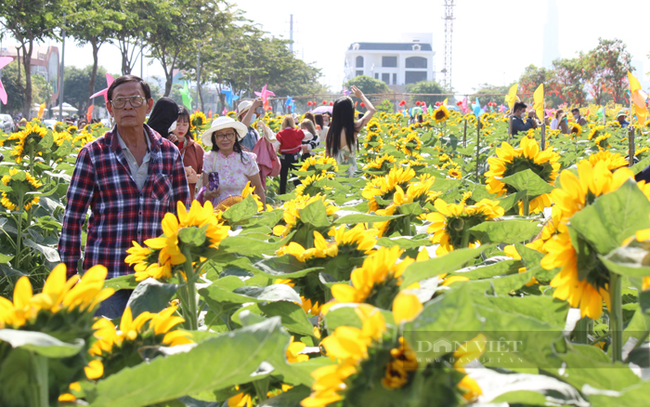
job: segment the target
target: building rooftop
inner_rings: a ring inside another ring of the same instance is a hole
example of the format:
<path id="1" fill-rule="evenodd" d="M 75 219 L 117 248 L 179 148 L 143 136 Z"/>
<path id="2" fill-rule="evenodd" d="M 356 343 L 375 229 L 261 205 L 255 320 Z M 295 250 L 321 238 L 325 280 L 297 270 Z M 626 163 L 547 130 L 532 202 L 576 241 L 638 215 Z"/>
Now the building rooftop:
<path id="1" fill-rule="evenodd" d="M 421 51 L 432 51 L 431 44 L 425 43 L 416 42 L 394 43 L 379 43 L 360 42 L 351 44 L 348 50 L 357 50 L 361 51 L 365 50 L 374 51 L 412 51 L 414 45 L 419 45 Z M 354 47 L 358 43 L 358 48 Z"/>

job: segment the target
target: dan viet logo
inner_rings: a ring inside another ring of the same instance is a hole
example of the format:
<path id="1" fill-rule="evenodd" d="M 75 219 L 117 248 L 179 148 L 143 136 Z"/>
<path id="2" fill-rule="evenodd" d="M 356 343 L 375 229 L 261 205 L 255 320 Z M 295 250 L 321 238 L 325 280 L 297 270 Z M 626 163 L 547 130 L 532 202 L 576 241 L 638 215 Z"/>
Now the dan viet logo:
<path id="1" fill-rule="evenodd" d="M 493 362 L 500 363 L 520 363 L 524 361 L 515 354 L 522 351 L 523 341 L 510 341 L 503 337 L 498 340 L 494 340 L 476 339 L 466 342 L 451 341 L 443 337 L 434 341 L 422 340 L 416 341 L 416 352 L 420 354 L 427 353 L 433 353 L 441 355 L 446 355 L 453 352 L 452 363 L 460 362 L 464 364 L 476 359 L 483 363 L 489 363 Z M 433 361 L 428 358 L 417 358 L 420 359 L 426 359 L 425 362 L 429 363 Z M 435 361 L 441 361 L 437 357 Z"/>

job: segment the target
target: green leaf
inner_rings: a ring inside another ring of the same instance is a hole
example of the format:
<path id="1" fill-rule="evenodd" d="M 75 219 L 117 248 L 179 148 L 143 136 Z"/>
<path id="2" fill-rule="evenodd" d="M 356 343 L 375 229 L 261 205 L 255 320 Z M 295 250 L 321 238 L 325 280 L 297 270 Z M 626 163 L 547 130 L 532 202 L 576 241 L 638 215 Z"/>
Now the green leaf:
<path id="1" fill-rule="evenodd" d="M 57 263 L 61 261 L 59 255 L 58 251 L 54 248 L 47 246 L 39 244 L 29 239 L 23 239 L 24 245 L 30 247 L 43 254 L 47 261 Z"/>
<path id="2" fill-rule="evenodd" d="M 311 225 L 316 228 L 320 228 L 327 227 L 331 224 L 327 217 L 327 211 L 325 205 L 321 199 L 318 199 L 299 211 L 300 218 L 303 223 Z"/>
<path id="3" fill-rule="evenodd" d="M 290 337 L 282 330 L 280 318 L 273 318 L 260 323 L 205 340 L 187 352 L 156 358 L 150 361 L 122 371 L 98 382 L 88 398 L 92 407 L 108 407 L 112 406 L 131 407 L 139 407 L 174 399 L 190 394 L 197 395 L 204 394 L 208 396 L 218 390 L 246 383 L 252 380 L 251 374 L 256 371 L 262 362 L 275 354 L 283 353 Z"/>
<path id="4" fill-rule="evenodd" d="M 278 316 L 281 318 L 283 326 L 289 331 L 300 335 L 313 336 L 313 325 L 310 323 L 306 313 L 299 305 L 291 302 L 283 301 L 257 304 L 262 312 L 268 316 Z"/>
<path id="5" fill-rule="evenodd" d="M 278 249 L 286 244 L 291 240 L 293 233 L 285 238 L 278 241 L 268 241 L 270 236 L 264 236 L 264 239 L 259 239 L 249 235 L 237 236 L 229 236 L 220 243 L 220 250 L 229 253 L 237 253 L 244 256 L 261 258 L 265 255 L 273 256 Z M 256 236 L 261 238 L 263 236 Z"/>
<path id="6" fill-rule="evenodd" d="M 139 283 L 131 295 L 126 306 L 131 308 L 133 318 L 146 311 L 153 313 L 157 313 L 166 308 L 179 287 L 177 284 L 168 284 L 160 282 L 152 278 L 149 278 Z"/>
<path id="7" fill-rule="evenodd" d="M 522 263 L 518 260 L 513 260 L 508 257 L 496 257 L 485 260 L 486 262 L 450 273 L 450 274 L 460 276 L 467 277 L 471 280 L 482 279 L 499 276 L 518 273 L 518 270 Z"/>
<path id="8" fill-rule="evenodd" d="M 251 302 L 256 303 L 267 301 L 285 301 L 301 303 L 300 296 L 290 287 L 284 284 L 276 284 L 266 287 L 242 287 L 236 288 L 232 291 L 213 284 L 208 287 L 200 289 L 199 294 L 203 297 L 210 307 L 218 311 L 230 304 L 242 304 Z"/>
<path id="9" fill-rule="evenodd" d="M 273 376 L 280 378 L 284 382 L 294 386 L 299 385 L 311 387 L 314 380 L 311 376 L 311 373 L 315 370 L 321 367 L 335 364 L 335 362 L 326 357 L 315 357 L 303 362 L 289 364 L 283 354 L 278 355 L 274 355 L 273 359 L 269 360 L 276 370 L 273 372 Z"/>
<path id="10" fill-rule="evenodd" d="M 428 239 L 411 239 L 407 237 L 393 238 L 383 237 L 377 240 L 377 245 L 389 248 L 395 246 L 399 246 L 400 248 L 405 250 L 415 248 L 419 248 L 423 246 L 430 246 L 432 242 Z"/>
<path id="11" fill-rule="evenodd" d="M 622 275 L 626 275 L 632 277 L 641 277 L 650 276 L 650 253 L 647 249 L 647 245 L 637 242 L 632 242 L 631 244 L 617 248 L 606 256 L 598 256 L 604 265 L 612 272 Z"/>
<path id="12" fill-rule="evenodd" d="M 475 337 L 480 330 L 481 326 L 480 316 L 474 308 L 469 292 L 465 287 L 466 282 L 456 289 L 439 296 L 427 303 L 419 315 L 412 321 L 405 325 L 403 335 L 408 342 L 413 345 L 418 357 L 432 360 L 439 356 L 449 352 L 444 345 L 445 341 L 451 344 L 455 342 L 463 343 Z"/>
<path id="13" fill-rule="evenodd" d="M 206 242 L 206 238 L 207 224 L 201 228 L 191 227 L 186 227 L 181 229 L 178 234 L 180 241 L 186 244 L 198 247 L 202 246 Z"/>
<path id="14" fill-rule="evenodd" d="M 530 169 L 526 169 L 515 174 L 501 179 L 502 182 L 515 188 L 520 192 L 525 191 L 530 198 L 536 197 L 543 194 L 550 193 L 554 188 Z"/>
<path id="15" fill-rule="evenodd" d="M 342 224 L 349 224 L 368 223 L 383 222 L 402 217 L 407 215 L 386 215 L 382 216 L 369 214 L 357 213 L 359 214 L 350 214 L 340 217 L 333 222 L 337 225 Z"/>
<path id="16" fill-rule="evenodd" d="M 116 290 L 123 289 L 135 289 L 139 283 L 135 279 L 135 274 L 130 274 L 106 280 L 104 284 L 104 288 L 112 288 Z"/>
<path id="17" fill-rule="evenodd" d="M 598 197 L 593 204 L 588 206 L 570 218 L 571 227 L 582 237 L 590 243 L 600 255 L 606 255 L 618 248 L 624 240 L 633 235 L 639 230 L 650 228 L 650 202 L 632 179 L 628 180 L 616 191 Z"/>
<path id="18" fill-rule="evenodd" d="M 504 198 L 498 200 L 500 208 L 501 206 L 506 212 L 509 210 L 516 204 L 526 196 L 526 191 L 520 191 L 513 194 L 511 194 Z"/>
<path id="19" fill-rule="evenodd" d="M 257 204 L 255 200 L 251 194 L 238 203 L 233 205 L 229 208 L 223 213 L 223 217 L 231 223 L 236 224 L 249 219 L 256 214 L 258 209 Z"/>
<path id="20" fill-rule="evenodd" d="M 83 339 L 78 339 L 73 343 L 67 343 L 41 332 L 16 330 L 10 329 L 0 329 L 0 340 L 8 343 L 14 348 L 21 348 L 49 358 L 65 358 L 73 356 L 79 353 L 85 345 Z"/>
<path id="21" fill-rule="evenodd" d="M 476 378 L 484 392 L 483 396 L 486 403 L 509 403 L 509 405 L 543 406 L 548 405 L 560 405 L 587 406 L 588 404 L 576 388 L 555 378 L 544 375 L 538 375 L 518 373 L 503 374 L 490 369 L 481 369 Z"/>
<path id="22" fill-rule="evenodd" d="M 510 219 L 512 220 L 484 222 L 471 228 L 470 231 L 483 243 L 501 243 L 512 244 L 520 242 L 528 241 L 538 234 L 541 228 L 536 222 L 520 219 Z"/>
<path id="23" fill-rule="evenodd" d="M 259 404 L 259 407 L 299 407 L 301 401 L 309 396 L 311 391 L 309 387 L 305 386 L 300 386 L 292 388 L 286 392 L 281 393 L 280 395 L 269 398 Z"/>
<path id="24" fill-rule="evenodd" d="M 259 268 L 259 273 L 273 279 L 290 278 L 297 278 L 302 277 L 310 273 L 323 270 L 323 267 L 317 267 L 305 268 L 306 264 L 299 261 L 293 256 L 289 255 L 284 255 L 282 256 L 269 258 L 255 263 L 255 267 Z"/>
<path id="25" fill-rule="evenodd" d="M 480 247 L 471 249 L 461 249 L 450 252 L 442 256 L 434 258 L 421 262 L 414 263 L 407 267 L 403 275 L 402 287 L 406 287 L 415 282 L 421 281 L 438 275 L 444 273 L 449 273 L 459 269 L 478 256 L 484 251 L 490 247 L 489 245 L 484 245 Z"/>

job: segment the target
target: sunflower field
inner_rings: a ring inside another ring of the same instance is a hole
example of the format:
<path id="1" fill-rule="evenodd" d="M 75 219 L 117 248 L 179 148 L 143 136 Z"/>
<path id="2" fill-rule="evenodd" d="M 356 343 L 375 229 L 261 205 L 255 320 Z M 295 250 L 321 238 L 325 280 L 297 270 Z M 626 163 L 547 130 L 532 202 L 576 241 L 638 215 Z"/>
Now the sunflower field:
<path id="1" fill-rule="evenodd" d="M 273 406 L 277 407 L 515 405 L 621 406 L 646 405 L 650 387 L 650 186 L 633 179 L 650 161 L 647 124 L 623 129 L 613 118 L 620 106 L 582 108 L 589 124 L 570 123 L 571 134 L 537 129 L 509 137 L 507 118 L 493 110 L 478 117 L 440 107 L 414 125 L 400 113 L 378 113 L 359 136 L 358 167 L 354 176 L 318 149 L 293 172 L 300 184 L 285 195 L 274 194 L 278 181 L 270 180 L 266 206 L 247 187 L 229 208 L 195 202 L 163 217 L 161 237 L 133 244 L 126 258 L 136 274 L 107 280 L 107 269 L 98 263 L 80 278 L 67 279 L 57 251 L 67 189 L 78 150 L 107 130 L 97 125 L 81 129 L 58 124 L 50 131 L 36 119 L 14 134 L 0 134 L 0 193 L 0 406 Z M 119 289 L 134 289 L 122 318 L 112 320 L 92 316 L 101 302 Z M 208 124 L 204 115 L 194 114 L 191 121 L 196 133 Z M 266 117 L 267 124 L 276 131 L 282 118 Z"/>

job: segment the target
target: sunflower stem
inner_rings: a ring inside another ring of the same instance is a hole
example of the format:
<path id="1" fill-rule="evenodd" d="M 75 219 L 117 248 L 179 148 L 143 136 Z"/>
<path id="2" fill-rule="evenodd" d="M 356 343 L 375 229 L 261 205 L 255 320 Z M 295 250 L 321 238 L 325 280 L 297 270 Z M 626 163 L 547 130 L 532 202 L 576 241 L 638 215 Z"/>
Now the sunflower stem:
<path id="1" fill-rule="evenodd" d="M 36 404 L 32 404 L 37 407 L 49 407 L 49 400 L 48 393 L 49 395 L 48 374 L 48 361 L 47 357 L 30 352 L 31 360 L 35 378 L 34 382 L 30 386 L 32 390 L 32 401 Z"/>
<path id="2" fill-rule="evenodd" d="M 198 274 L 194 272 L 194 269 L 192 264 L 193 260 L 191 251 L 189 247 L 185 247 L 182 251 L 186 259 L 186 260 L 183 266 L 186 276 L 186 284 L 181 290 L 185 292 L 181 296 L 181 302 L 184 302 L 183 307 L 183 316 L 185 320 L 184 327 L 189 330 L 198 330 L 198 324 L 197 298 L 196 285 L 196 281 Z"/>
<path id="3" fill-rule="evenodd" d="M 21 260 L 22 242 L 22 232 L 23 234 L 22 225 L 22 219 L 24 199 L 24 195 L 21 195 L 18 200 L 18 205 L 17 210 L 14 215 L 14 218 L 16 222 L 16 228 L 17 232 L 16 241 L 16 253 L 14 265 L 15 268 L 18 269 Z"/>
<path id="4" fill-rule="evenodd" d="M 463 232 L 461 244 L 461 248 L 466 248 L 469 246 L 469 242 L 470 234 L 469 229 L 464 229 Z"/>
<path id="5" fill-rule="evenodd" d="M 614 363 L 618 362 L 622 362 L 622 343 L 623 323 L 622 300 L 622 277 L 615 273 L 610 273 L 610 299 L 611 303 L 610 318 L 610 330 L 612 341 L 612 360 Z"/>

